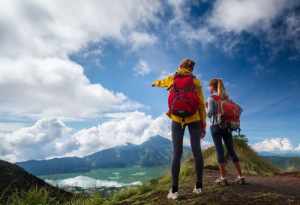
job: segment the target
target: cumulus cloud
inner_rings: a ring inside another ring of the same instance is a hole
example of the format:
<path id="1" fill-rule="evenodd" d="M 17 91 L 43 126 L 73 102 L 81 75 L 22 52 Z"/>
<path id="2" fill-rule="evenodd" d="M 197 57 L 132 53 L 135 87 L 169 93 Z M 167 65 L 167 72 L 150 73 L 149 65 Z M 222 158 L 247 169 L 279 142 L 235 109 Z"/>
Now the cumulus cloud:
<path id="1" fill-rule="evenodd" d="M 137 76 L 144 76 L 150 73 L 151 70 L 147 62 L 141 59 L 140 59 L 135 67 L 134 66 L 134 71 Z"/>
<path id="2" fill-rule="evenodd" d="M 252 146 L 255 151 L 260 152 L 276 152 L 274 151 L 280 152 L 299 151 L 300 151 L 299 146 L 300 148 L 300 144 L 298 147 L 296 147 L 292 144 L 288 138 L 270 138 L 254 144 Z"/>
<path id="3" fill-rule="evenodd" d="M 147 140 L 152 136 L 156 135 L 160 135 L 166 137 L 170 137 L 169 128 L 169 122 L 164 115 L 157 118 L 154 118 L 151 116 L 141 112 L 131 112 L 129 113 L 122 113 L 118 115 L 114 115 L 114 117 L 107 121 L 102 123 L 97 126 L 82 130 L 78 132 L 73 135 L 71 140 L 68 142 L 67 146 L 76 147 L 78 148 L 67 154 L 70 155 L 82 156 L 104 149 L 128 143 L 139 144 Z"/>
<path id="4" fill-rule="evenodd" d="M 281 13 L 288 4 L 286 0 L 270 0 L 266 1 L 256 0 L 246 0 L 242 1 L 238 0 L 219 0 L 215 3 L 213 9 L 212 14 L 209 18 L 209 23 L 214 26 L 224 29 L 226 31 L 230 31 L 239 32 L 252 29 L 259 24 L 261 26 L 265 24 L 269 24 L 275 17 L 281 14 Z"/>
<path id="5" fill-rule="evenodd" d="M 36 122 L 33 126 L 29 127 L 25 127 L 9 133 L 0 135 L 1 142 L 0 147 L 1 158 L 11 161 L 21 161 L 31 159 L 43 159 L 54 156 L 63 154 L 65 150 L 60 150 L 60 144 L 64 143 L 64 141 L 71 134 L 72 130 L 65 125 L 61 120 L 57 119 L 43 119 Z"/>
<path id="6" fill-rule="evenodd" d="M 13 0 L 4 0 L 0 9 L 0 41 L 1 45 L 0 52 L 0 89 L 2 93 L 0 103 L 0 113 L 15 116 L 36 116 L 40 117 L 51 116 L 60 116 L 73 118 L 84 117 L 93 117 L 99 113 L 110 112 L 119 107 L 123 109 L 136 107 L 136 103 L 130 102 L 124 94 L 111 91 L 98 84 L 92 84 L 85 75 L 81 66 L 70 60 L 69 56 L 73 53 L 77 52 L 86 47 L 91 43 L 100 42 L 106 39 L 113 39 L 117 42 L 126 43 L 129 38 L 133 40 L 135 45 L 148 45 L 155 38 L 146 34 L 135 33 L 137 28 L 142 28 L 152 22 L 158 21 L 156 15 L 160 5 L 159 1 L 150 2 L 145 0 L 139 1 L 134 0 L 126 1 L 99 1 L 95 0 L 89 1 L 80 0 L 75 3 L 70 0 L 23 1 Z"/>
<path id="7" fill-rule="evenodd" d="M 147 140 L 154 135 L 159 135 L 170 138 L 169 127 L 169 122 L 164 115 L 156 118 L 141 112 L 130 112 L 128 113 L 116 113 L 107 115 L 107 120 L 97 126 L 77 131 L 75 131 L 65 125 L 62 120 L 54 118 L 46 118 L 39 120 L 32 126 L 21 128 L 9 133 L 1 133 L 0 138 L 1 142 L 0 147 L 0 155 L 2 159 L 8 160 L 13 162 L 34 159 L 42 159 L 66 156 L 83 156 L 98 151 L 112 147 L 126 144 L 128 143 L 139 144 Z"/>
<path id="8" fill-rule="evenodd" d="M 1 92 L 0 101 L 0 113 L 9 113 L 15 116 L 44 117 L 56 117 L 60 116 L 68 118 L 78 118 L 95 117 L 99 114 L 105 112 L 127 110 L 139 108 L 140 104 L 130 101 L 123 93 L 114 92 L 105 88 L 99 84 L 92 84 L 85 75 L 81 66 L 68 60 L 56 58 L 35 59 L 29 58 L 17 61 L 11 60 L 2 61 L 0 69 L 0 88 Z"/>
<path id="9" fill-rule="evenodd" d="M 75 52 L 85 46 L 91 41 L 98 41 L 104 38 L 113 38 L 121 40 L 125 40 L 128 34 L 139 25 L 148 23 L 156 20 L 156 12 L 160 5 L 159 1 L 149 2 L 144 0 L 140 1 L 133 0 L 127 1 L 119 1 L 115 0 L 111 1 L 106 0 L 102 1 L 93 0 L 89 1 L 80 0 L 75 3 L 70 0 L 61 1 L 57 0 L 36 1 L 32 0 L 27 1 L 5 0 L 2 4 L 0 12 L 1 25 L 1 48 L 0 52 L 1 56 L 9 56 L 13 57 L 26 56 L 44 57 L 47 56 L 64 56 L 70 53 Z"/>

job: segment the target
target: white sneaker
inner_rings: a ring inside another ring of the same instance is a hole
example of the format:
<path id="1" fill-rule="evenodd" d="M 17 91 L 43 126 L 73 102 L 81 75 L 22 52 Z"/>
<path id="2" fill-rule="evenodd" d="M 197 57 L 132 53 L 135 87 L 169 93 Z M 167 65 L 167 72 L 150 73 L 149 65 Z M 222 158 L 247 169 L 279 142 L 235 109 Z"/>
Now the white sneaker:
<path id="1" fill-rule="evenodd" d="M 173 193 L 171 189 L 170 188 L 168 195 L 167 194 L 167 199 L 171 199 L 174 200 L 178 199 L 178 192 Z"/>
<path id="2" fill-rule="evenodd" d="M 241 176 L 239 176 L 235 179 L 235 183 L 242 184 L 246 184 L 245 177 Z"/>
<path id="3" fill-rule="evenodd" d="M 193 193 L 197 194 L 201 194 L 202 193 L 202 189 L 200 188 L 198 188 L 194 187 L 193 192 Z"/>
<path id="4" fill-rule="evenodd" d="M 228 185 L 228 183 L 227 179 L 223 177 L 220 177 L 216 179 L 215 182 L 217 184 L 221 184 Z"/>

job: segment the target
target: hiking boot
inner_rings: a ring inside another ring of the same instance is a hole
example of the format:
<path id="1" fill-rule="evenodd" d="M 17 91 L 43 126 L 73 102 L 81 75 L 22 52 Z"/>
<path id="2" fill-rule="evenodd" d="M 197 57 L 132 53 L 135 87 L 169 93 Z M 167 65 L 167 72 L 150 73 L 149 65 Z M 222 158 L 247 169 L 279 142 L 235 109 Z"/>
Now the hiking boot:
<path id="1" fill-rule="evenodd" d="M 245 177 L 241 176 L 239 176 L 235 179 L 235 183 L 243 185 L 246 184 Z"/>
<path id="2" fill-rule="evenodd" d="M 197 195 L 202 193 L 202 189 L 200 188 L 196 188 L 196 185 L 193 190 L 193 193 L 197 194 Z"/>
<path id="3" fill-rule="evenodd" d="M 216 179 L 215 182 L 216 184 L 223 185 L 228 185 L 228 183 L 227 179 L 223 177 L 220 177 Z"/>
<path id="4" fill-rule="evenodd" d="M 170 189 L 168 195 L 167 194 L 167 199 L 177 200 L 178 198 L 178 192 L 174 192 L 173 194 L 172 189 Z"/>

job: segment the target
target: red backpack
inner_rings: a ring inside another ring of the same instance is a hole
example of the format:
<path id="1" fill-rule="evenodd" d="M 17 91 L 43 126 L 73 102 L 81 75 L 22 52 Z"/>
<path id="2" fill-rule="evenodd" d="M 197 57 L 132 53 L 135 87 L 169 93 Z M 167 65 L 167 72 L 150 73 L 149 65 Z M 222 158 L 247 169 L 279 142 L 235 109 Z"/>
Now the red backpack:
<path id="1" fill-rule="evenodd" d="M 194 78 L 196 78 L 192 75 L 185 75 L 175 74 L 173 84 L 169 92 L 168 103 L 169 108 L 169 112 L 173 114 L 184 118 L 192 115 L 196 113 L 199 108 L 199 99 L 194 82 Z"/>
<path id="2" fill-rule="evenodd" d="M 237 104 L 231 100 L 227 98 L 223 99 L 219 96 L 214 95 L 213 98 L 216 102 L 218 106 L 217 118 L 217 122 L 222 126 L 226 128 L 229 128 L 234 131 L 240 131 L 240 118 L 242 111 L 241 107 Z"/>

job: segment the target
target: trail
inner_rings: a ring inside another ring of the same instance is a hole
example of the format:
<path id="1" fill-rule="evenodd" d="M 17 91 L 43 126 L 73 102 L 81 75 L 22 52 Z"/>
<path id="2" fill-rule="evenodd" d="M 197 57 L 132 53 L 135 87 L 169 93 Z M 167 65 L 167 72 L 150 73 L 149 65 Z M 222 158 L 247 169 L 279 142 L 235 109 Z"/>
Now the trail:
<path id="1" fill-rule="evenodd" d="M 248 205 L 263 205 L 267 204 L 274 205 L 289 205 L 287 204 L 296 205 L 300 204 L 300 177 L 290 174 L 277 175 L 272 177 L 256 176 L 246 176 L 247 183 L 243 185 L 233 183 L 235 178 L 232 174 L 228 178 L 230 184 L 228 186 L 220 185 L 216 185 L 214 181 L 218 175 L 218 171 L 206 169 L 204 179 L 204 192 L 200 195 L 196 195 L 192 193 L 194 182 L 194 176 L 188 178 L 193 180 L 184 180 L 180 187 L 180 198 L 176 201 L 166 200 L 167 190 L 154 191 L 146 195 L 139 196 L 134 200 L 136 205 L 141 204 L 165 205 L 172 204 L 192 205 L 211 204 L 229 204 L 233 205 L 237 204 Z M 124 201 L 119 204 L 132 204 Z"/>

